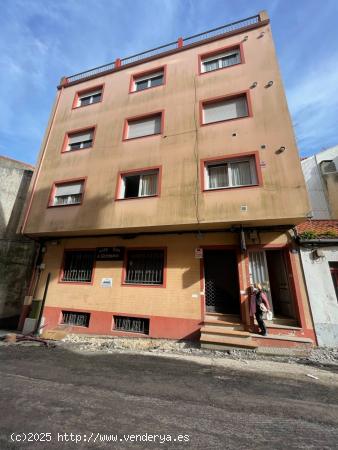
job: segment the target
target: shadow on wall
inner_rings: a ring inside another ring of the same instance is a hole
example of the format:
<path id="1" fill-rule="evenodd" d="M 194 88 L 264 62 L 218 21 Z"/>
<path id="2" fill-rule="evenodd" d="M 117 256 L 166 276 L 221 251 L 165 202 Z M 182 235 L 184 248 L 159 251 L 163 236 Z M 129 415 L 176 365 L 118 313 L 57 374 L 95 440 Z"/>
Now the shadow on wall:
<path id="1" fill-rule="evenodd" d="M 36 245 L 34 241 L 17 233 L 24 204 L 32 175 L 32 171 L 28 170 L 24 170 L 13 205 L 8 223 L 6 223 L 3 207 L 0 203 L 0 327 L 7 329 L 16 329 L 24 298 L 26 294 L 30 279 L 36 249 Z"/>

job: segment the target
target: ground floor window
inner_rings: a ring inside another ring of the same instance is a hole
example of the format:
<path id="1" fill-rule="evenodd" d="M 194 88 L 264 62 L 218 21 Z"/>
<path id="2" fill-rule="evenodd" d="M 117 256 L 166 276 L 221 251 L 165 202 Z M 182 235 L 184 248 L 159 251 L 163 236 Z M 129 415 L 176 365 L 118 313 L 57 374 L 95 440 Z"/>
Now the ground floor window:
<path id="1" fill-rule="evenodd" d="M 164 281 L 164 269 L 165 251 L 162 249 L 151 249 L 147 250 L 127 250 L 127 257 L 124 283 L 127 284 L 138 285 L 136 284 L 145 285 L 163 285 Z"/>
<path id="2" fill-rule="evenodd" d="M 78 250 L 74 251 L 66 250 L 65 252 L 63 266 L 61 276 L 61 281 L 64 282 L 90 283 L 92 279 L 95 257 L 95 251 L 91 250 Z"/>
<path id="3" fill-rule="evenodd" d="M 62 324 L 66 324 L 70 325 L 75 326 L 89 327 L 90 315 L 90 313 L 81 312 L 67 311 L 62 311 Z"/>
<path id="4" fill-rule="evenodd" d="M 114 316 L 114 330 L 117 330 L 129 332 L 145 334 L 149 334 L 149 319 L 145 318 L 140 318 L 121 316 Z"/>

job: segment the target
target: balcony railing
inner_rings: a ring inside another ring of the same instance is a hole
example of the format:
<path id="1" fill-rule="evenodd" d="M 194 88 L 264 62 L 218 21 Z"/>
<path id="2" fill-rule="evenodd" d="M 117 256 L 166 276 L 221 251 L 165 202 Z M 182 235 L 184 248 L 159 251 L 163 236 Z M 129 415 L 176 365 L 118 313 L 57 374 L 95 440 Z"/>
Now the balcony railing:
<path id="1" fill-rule="evenodd" d="M 172 51 L 178 48 L 186 47 L 190 45 L 232 32 L 256 24 L 260 22 L 260 15 L 255 15 L 242 20 L 238 21 L 198 34 L 185 38 L 179 38 L 178 40 L 165 45 L 136 54 L 132 56 L 121 59 L 116 59 L 114 62 L 97 67 L 65 78 L 63 82 L 65 85 L 78 82 L 110 72 L 118 68 L 159 55 Z"/>

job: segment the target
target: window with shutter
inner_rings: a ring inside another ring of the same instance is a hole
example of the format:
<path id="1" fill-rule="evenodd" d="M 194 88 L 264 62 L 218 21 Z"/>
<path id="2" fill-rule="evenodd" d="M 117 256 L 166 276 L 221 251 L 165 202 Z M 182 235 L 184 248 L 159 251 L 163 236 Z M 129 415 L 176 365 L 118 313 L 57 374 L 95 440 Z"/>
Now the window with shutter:
<path id="1" fill-rule="evenodd" d="M 79 180 L 79 181 L 68 183 L 59 183 L 55 184 L 54 190 L 54 194 L 52 200 L 51 206 L 59 206 L 80 204 L 82 201 L 83 194 L 84 180 Z"/>
<path id="2" fill-rule="evenodd" d="M 145 90 L 154 87 L 162 85 L 165 83 L 165 78 L 164 67 L 161 68 L 154 71 L 132 76 L 131 88 L 131 92 L 135 92 Z"/>
<path id="3" fill-rule="evenodd" d="M 209 56 L 201 57 L 201 73 L 209 72 L 238 64 L 242 63 L 241 58 L 240 50 L 239 46 L 225 52 L 215 53 Z"/>
<path id="4" fill-rule="evenodd" d="M 74 100 L 73 107 L 74 108 L 82 107 L 100 102 L 101 102 L 103 93 L 103 85 L 99 86 L 97 86 L 90 89 L 84 90 L 86 91 L 77 92 Z"/>
<path id="5" fill-rule="evenodd" d="M 157 114 L 138 119 L 137 120 L 131 119 L 127 120 L 127 134 L 126 139 L 132 139 L 147 136 L 159 134 L 161 133 L 161 124 L 162 114 Z"/>
<path id="6" fill-rule="evenodd" d="M 89 128 L 91 129 L 84 130 L 80 132 L 72 133 L 68 133 L 67 136 L 67 141 L 65 151 L 68 152 L 76 150 L 88 148 L 92 147 L 93 143 L 94 132 L 94 128 Z"/>
<path id="7" fill-rule="evenodd" d="M 207 124 L 219 122 L 245 117 L 249 116 L 248 109 L 247 99 L 246 95 L 240 95 L 240 96 L 229 98 L 231 99 L 218 100 L 214 102 L 205 102 L 203 105 L 203 124 Z"/>

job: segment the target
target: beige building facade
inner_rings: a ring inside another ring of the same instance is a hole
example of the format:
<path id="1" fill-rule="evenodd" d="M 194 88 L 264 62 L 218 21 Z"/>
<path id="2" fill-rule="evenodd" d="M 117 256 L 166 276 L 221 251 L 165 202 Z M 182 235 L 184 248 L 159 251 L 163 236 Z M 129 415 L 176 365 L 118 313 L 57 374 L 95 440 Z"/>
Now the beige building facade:
<path id="1" fill-rule="evenodd" d="M 43 313 L 46 330 L 69 325 L 76 332 L 185 339 L 200 338 L 205 345 L 237 345 L 245 347 L 311 345 L 316 343 L 297 252 L 292 243 L 292 227 L 306 218 L 309 208 L 305 185 L 274 47 L 269 19 L 266 12 L 191 38 L 179 38 L 177 43 L 123 60 L 117 59 L 113 64 L 63 79 L 60 85 L 40 153 L 39 161 L 23 221 L 22 232 L 40 240 L 43 251 L 43 267 L 32 283 L 30 298 L 44 299 Z M 259 336 L 249 312 L 249 287 L 254 282 L 262 282 L 273 308 L 274 318 L 269 325 L 269 336 Z"/>

